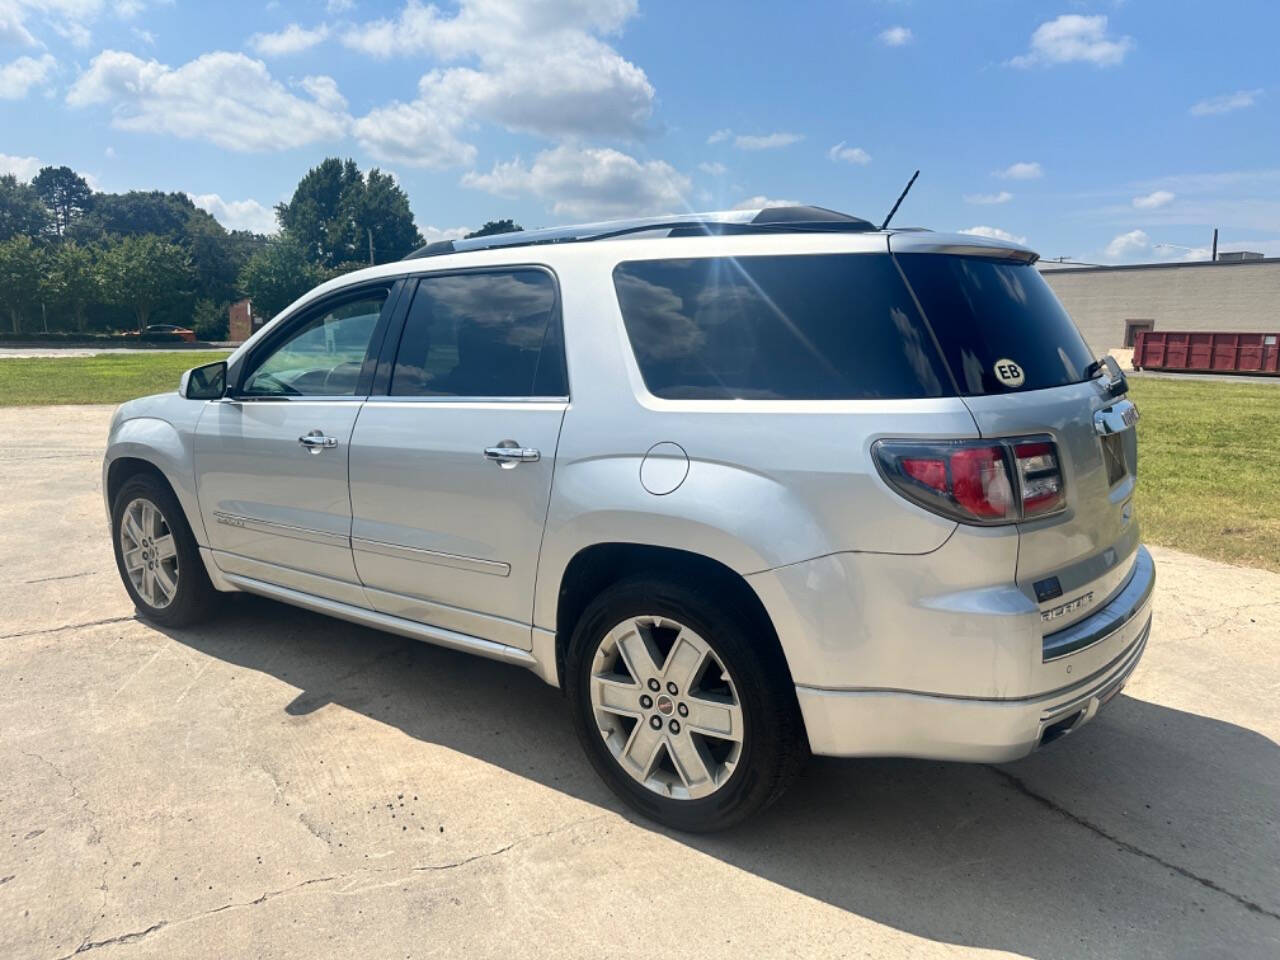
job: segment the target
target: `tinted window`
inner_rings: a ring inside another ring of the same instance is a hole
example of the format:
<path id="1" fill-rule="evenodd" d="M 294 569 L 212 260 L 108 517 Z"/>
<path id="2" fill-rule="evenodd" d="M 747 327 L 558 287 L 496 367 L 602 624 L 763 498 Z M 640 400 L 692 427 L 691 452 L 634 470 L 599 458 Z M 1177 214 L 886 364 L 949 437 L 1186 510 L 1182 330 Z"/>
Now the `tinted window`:
<path id="1" fill-rule="evenodd" d="M 945 374 L 901 278 L 887 254 L 841 254 L 643 261 L 620 264 L 613 274 L 624 320 L 646 387 L 656 396 L 665 398 L 796 399 L 917 398 L 942 395 Z"/>
<path id="2" fill-rule="evenodd" d="M 963 393 L 970 395 L 1048 388 L 1080 381 L 1094 358 L 1071 319 L 1034 266 L 963 256 L 928 254 L 901 254 L 898 259 Z M 996 363 L 1011 360 L 1025 375 L 1020 385 L 1006 387 L 996 375 Z"/>
<path id="3" fill-rule="evenodd" d="M 325 310 L 289 333 L 286 339 L 273 347 L 245 376 L 242 394 L 262 396 L 350 396 L 355 394 L 362 366 L 387 293 L 379 291 Z"/>
<path id="4" fill-rule="evenodd" d="M 423 278 L 417 287 L 398 352 L 390 389 L 391 395 L 421 395 L 493 397 L 564 396 L 567 392 L 554 280 L 544 271 L 526 269 Z"/>

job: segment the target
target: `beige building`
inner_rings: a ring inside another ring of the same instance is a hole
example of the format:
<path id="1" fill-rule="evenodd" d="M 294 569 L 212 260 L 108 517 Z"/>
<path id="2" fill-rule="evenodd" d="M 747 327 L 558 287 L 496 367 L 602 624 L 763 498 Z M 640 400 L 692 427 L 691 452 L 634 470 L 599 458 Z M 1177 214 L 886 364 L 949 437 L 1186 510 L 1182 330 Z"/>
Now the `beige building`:
<path id="1" fill-rule="evenodd" d="M 1113 348 L 1132 346 L 1136 330 L 1280 333 L 1280 258 L 1115 266 L 1082 266 L 1045 262 L 1039 264 L 1042 274 L 1074 319 L 1093 351 L 1100 353 Z"/>

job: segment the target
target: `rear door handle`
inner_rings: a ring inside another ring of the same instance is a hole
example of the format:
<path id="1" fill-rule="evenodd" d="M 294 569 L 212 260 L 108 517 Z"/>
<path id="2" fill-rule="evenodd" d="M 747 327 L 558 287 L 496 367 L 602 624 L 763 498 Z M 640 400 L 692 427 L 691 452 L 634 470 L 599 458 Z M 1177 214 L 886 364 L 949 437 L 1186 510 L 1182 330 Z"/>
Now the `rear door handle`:
<path id="1" fill-rule="evenodd" d="M 318 454 L 323 450 L 338 447 L 338 439 L 324 435 L 318 430 L 314 430 L 309 433 L 298 438 L 298 442 L 312 454 Z"/>
<path id="2" fill-rule="evenodd" d="M 515 441 L 505 440 L 498 445 L 485 448 L 483 452 L 485 458 L 496 462 L 505 469 L 510 469 L 523 462 L 536 462 L 540 460 L 540 451 L 535 448 L 521 447 Z"/>

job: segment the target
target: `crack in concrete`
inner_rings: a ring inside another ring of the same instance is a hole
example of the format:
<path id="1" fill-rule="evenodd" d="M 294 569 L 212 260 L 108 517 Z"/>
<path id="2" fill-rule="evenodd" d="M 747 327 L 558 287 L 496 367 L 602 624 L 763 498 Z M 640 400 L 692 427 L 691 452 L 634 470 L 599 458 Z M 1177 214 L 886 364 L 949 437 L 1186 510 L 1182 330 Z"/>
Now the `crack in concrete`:
<path id="1" fill-rule="evenodd" d="M 1097 824 L 1067 809 L 1048 797 L 1033 790 L 1020 778 L 998 767 L 987 767 L 1002 778 L 1018 792 L 1069 821 L 1114 844 L 1126 852 L 1151 861 L 1182 877 L 1229 898 L 1252 913 L 1280 921 L 1280 913 L 1275 912 L 1244 896 L 1236 893 L 1207 878 L 1201 876 L 1184 867 L 1179 866 L 1116 836 Z"/>
<path id="2" fill-rule="evenodd" d="M 163 929 L 183 925 L 228 911 L 250 908 L 308 887 L 355 879 L 364 876 L 403 872 L 403 868 L 365 868 L 344 873 L 309 879 L 277 890 L 265 892 L 253 900 L 229 903 L 175 920 L 162 919 L 141 930 L 128 932 L 96 941 L 85 940 L 76 950 L 56 959 L 67 960 L 100 947 L 135 943 Z M 484 860 L 500 856 L 518 846 L 610 817 L 608 813 L 582 818 L 551 829 L 522 837 L 493 850 L 481 852 L 452 862 L 420 865 L 409 868 L 407 876 L 417 873 L 451 870 Z"/>
<path id="3" fill-rule="evenodd" d="M 14 639 L 60 632 L 67 630 L 77 629 L 136 620 L 136 615 L 107 618 L 79 623 L 61 625 L 56 627 L 42 628 L 8 634 L 0 635 L 0 640 Z"/>
<path id="4" fill-rule="evenodd" d="M 22 581 L 22 585 L 28 585 L 79 578 L 93 575 L 97 571 L 85 571 L 85 572 L 45 577 Z"/>

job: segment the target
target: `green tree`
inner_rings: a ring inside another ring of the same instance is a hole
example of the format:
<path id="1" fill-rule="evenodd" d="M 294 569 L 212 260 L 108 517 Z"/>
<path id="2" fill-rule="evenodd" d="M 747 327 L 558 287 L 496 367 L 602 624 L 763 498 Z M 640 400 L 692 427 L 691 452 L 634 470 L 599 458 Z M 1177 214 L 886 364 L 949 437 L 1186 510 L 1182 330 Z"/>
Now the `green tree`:
<path id="1" fill-rule="evenodd" d="M 322 280 L 322 269 L 309 259 L 303 245 L 290 235 L 286 234 L 273 240 L 250 258 L 241 272 L 239 282 L 242 292 L 251 299 L 255 313 L 270 318 Z"/>
<path id="2" fill-rule="evenodd" d="M 152 235 L 122 237 L 108 244 L 104 249 L 99 261 L 99 273 L 105 300 L 133 312 L 140 333 L 144 331 L 153 312 L 188 294 L 192 278 L 187 252 L 179 246 Z"/>
<path id="3" fill-rule="evenodd" d="M 375 168 L 365 177 L 352 159 L 327 158 L 302 178 L 290 200 L 276 206 L 277 219 L 282 229 L 297 240 L 309 260 L 327 269 L 349 261 L 381 263 L 399 259 L 423 243 L 414 223 L 407 196 L 391 176 Z"/>
<path id="4" fill-rule="evenodd" d="M 111 236 L 154 234 L 175 243 L 183 240 L 193 211 L 198 210 L 185 194 L 156 191 L 132 191 L 122 194 L 95 193 L 92 202 L 92 209 L 72 224 L 68 235 L 82 242 L 102 241 Z"/>
<path id="5" fill-rule="evenodd" d="M 40 170 L 32 181 L 32 185 L 49 211 L 54 232 L 61 238 L 71 223 L 84 215 L 91 207 L 93 200 L 93 192 L 85 180 L 68 166 L 46 166 Z"/>
<path id="6" fill-rule="evenodd" d="M 20 181 L 12 174 L 0 175 L 0 243 L 19 235 L 37 237 L 44 233 L 48 226 L 48 213 L 35 188 L 29 184 Z"/>
<path id="7" fill-rule="evenodd" d="M 69 240 L 55 248 L 45 265 L 43 288 L 44 299 L 60 316 L 70 317 L 77 332 L 84 332 L 87 327 L 87 312 L 90 307 L 100 302 L 101 296 L 98 268 L 94 250 Z"/>
<path id="8" fill-rule="evenodd" d="M 22 333 L 23 318 L 40 308 L 41 282 L 44 271 L 44 250 L 26 234 L 17 234 L 0 244 L 0 306 L 9 313 L 13 333 Z"/>
<path id="9" fill-rule="evenodd" d="M 227 337 L 229 325 L 228 304 L 220 303 L 207 299 L 200 299 L 195 302 L 192 317 L 192 326 L 198 338 L 204 341 L 224 341 Z"/>
<path id="10" fill-rule="evenodd" d="M 487 221 L 477 230 L 467 234 L 464 238 L 468 239 L 512 232 L 522 232 L 524 228 L 511 219 Z"/>

